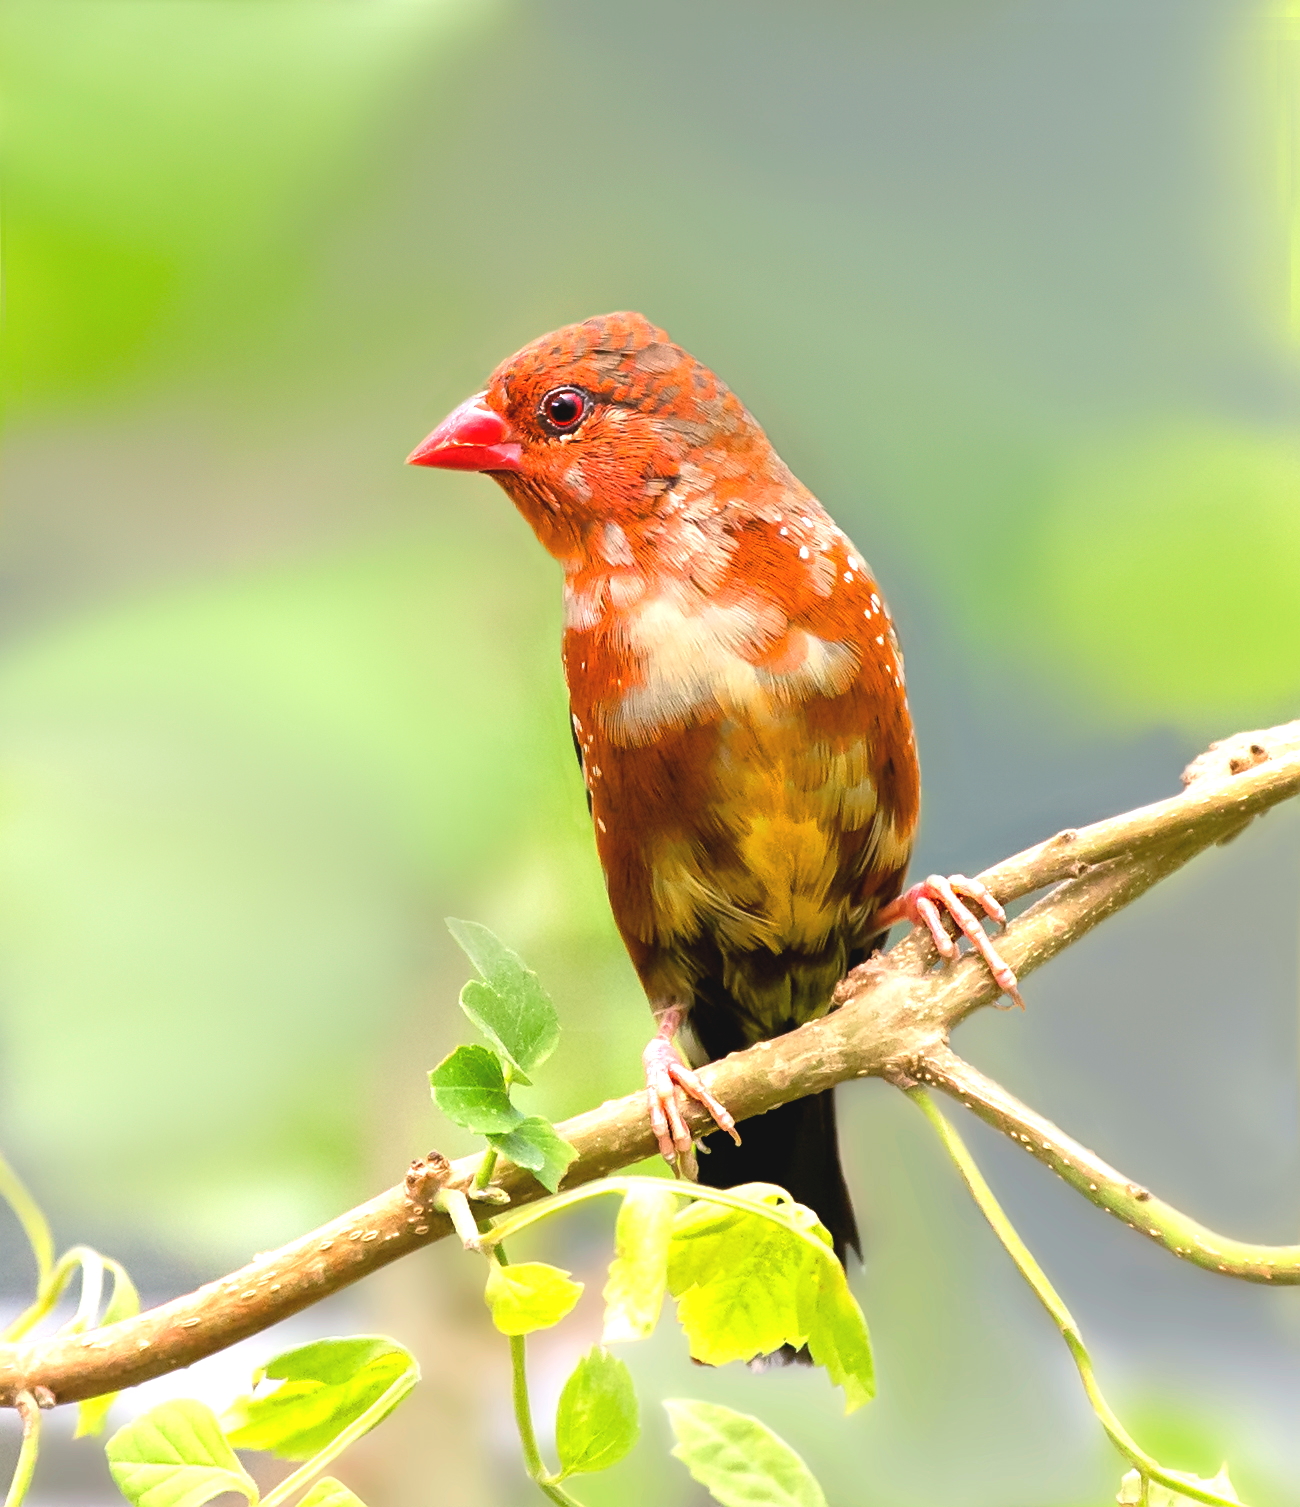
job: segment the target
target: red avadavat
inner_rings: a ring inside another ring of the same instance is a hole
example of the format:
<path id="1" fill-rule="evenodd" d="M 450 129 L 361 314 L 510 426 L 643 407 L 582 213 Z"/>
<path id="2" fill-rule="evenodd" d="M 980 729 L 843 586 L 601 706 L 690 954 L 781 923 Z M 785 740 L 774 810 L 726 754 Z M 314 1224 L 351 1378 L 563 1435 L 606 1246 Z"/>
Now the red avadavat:
<path id="1" fill-rule="evenodd" d="M 946 958 L 958 950 L 942 924 L 944 910 L 985 957 L 1003 989 L 1017 999 L 1016 983 L 962 896 L 1001 922 L 997 901 L 972 881 L 934 877 L 901 894 L 918 818 L 919 774 L 900 651 L 881 592 L 860 552 L 776 454 L 758 424 L 724 383 L 640 315 L 619 312 L 554 331 L 514 354 L 409 457 L 414 464 L 487 471 L 500 483 L 565 573 L 564 661 L 572 718 L 613 913 L 659 1024 L 644 1058 L 651 1119 L 665 1158 L 690 1160 L 691 1138 L 680 1116 L 679 1091 L 705 1104 L 723 1132 L 707 1137 L 700 1179 L 719 1188 L 757 1179 L 781 1184 L 820 1215 L 841 1257 L 860 1241 L 840 1168 L 831 1094 L 794 1102 L 746 1124 L 743 1146 L 730 1116 L 676 1053 L 673 1038 L 686 1027 L 705 1061 L 785 1032 L 827 1012 L 836 983 L 901 920 L 926 923 Z"/>

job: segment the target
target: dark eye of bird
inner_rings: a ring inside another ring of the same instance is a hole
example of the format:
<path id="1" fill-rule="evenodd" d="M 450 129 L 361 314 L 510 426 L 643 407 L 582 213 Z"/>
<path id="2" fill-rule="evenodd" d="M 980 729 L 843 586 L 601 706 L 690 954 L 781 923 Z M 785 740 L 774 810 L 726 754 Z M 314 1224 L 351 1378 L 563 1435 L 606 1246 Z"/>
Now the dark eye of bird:
<path id="1" fill-rule="evenodd" d="M 587 413 L 589 402 L 587 395 L 579 389 L 572 387 L 560 387 L 549 392 L 541 399 L 540 414 L 547 426 L 556 432 L 567 432 L 575 429 Z"/>

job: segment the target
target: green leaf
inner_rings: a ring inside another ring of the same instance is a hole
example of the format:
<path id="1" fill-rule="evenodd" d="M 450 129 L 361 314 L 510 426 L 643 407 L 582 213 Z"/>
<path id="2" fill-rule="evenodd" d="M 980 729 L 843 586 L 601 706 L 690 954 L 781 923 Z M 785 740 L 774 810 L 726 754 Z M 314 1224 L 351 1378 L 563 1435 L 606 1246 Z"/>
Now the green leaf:
<path id="1" fill-rule="evenodd" d="M 603 1294 L 606 1306 L 602 1342 L 606 1344 L 645 1338 L 653 1331 L 659 1316 L 667 1280 L 668 1254 L 674 1219 L 681 1200 L 665 1187 L 634 1187 L 625 1195 L 616 1224 L 616 1253 Z"/>
<path id="2" fill-rule="evenodd" d="M 103 1258 L 103 1267 L 113 1275 L 113 1291 L 100 1323 L 105 1326 L 133 1317 L 141 1311 L 138 1292 L 122 1265 L 111 1258 Z M 98 1434 L 104 1426 L 117 1393 L 113 1392 L 84 1400 L 79 1405 L 74 1438 Z"/>
<path id="3" fill-rule="evenodd" d="M 489 1270 L 485 1295 L 495 1326 L 506 1335 L 521 1335 L 553 1326 L 570 1312 L 582 1294 L 584 1284 L 571 1280 L 568 1273 L 544 1263 L 524 1263 L 502 1266 L 494 1262 Z"/>
<path id="4" fill-rule="evenodd" d="M 461 1007 L 477 1028 L 496 1044 L 522 1074 L 529 1074 L 551 1055 L 559 1039 L 559 1023 L 555 1008 L 535 974 L 487 928 L 477 923 L 447 918 L 447 926 L 481 976 L 484 983 L 468 982 L 461 993 Z"/>
<path id="5" fill-rule="evenodd" d="M 718 1404 L 674 1398 L 664 1402 L 677 1443 L 671 1451 L 723 1507 L 827 1507 L 824 1493 L 802 1459 L 789 1445 L 757 1419 Z"/>
<path id="6" fill-rule="evenodd" d="M 825 1368 L 832 1383 L 844 1389 L 846 1413 L 855 1411 L 875 1396 L 874 1364 L 865 1316 L 849 1288 L 842 1265 L 821 1261 L 818 1285 L 807 1342 L 814 1363 Z"/>
<path id="7" fill-rule="evenodd" d="M 632 1448 L 639 1435 L 638 1406 L 631 1375 L 625 1363 L 600 1347 L 594 1347 L 579 1362 L 565 1384 L 559 1400 L 556 1422 L 556 1444 L 562 1475 L 597 1472 L 612 1466 Z"/>
<path id="8" fill-rule="evenodd" d="M 699 1201 L 675 1215 L 669 1253 L 668 1286 L 679 1302 L 678 1317 L 689 1339 L 692 1358 L 708 1364 L 719 1365 L 777 1351 L 786 1343 L 801 1347 L 805 1342 L 809 1304 L 801 1302 L 801 1294 L 814 1292 L 821 1258 L 783 1221 Z"/>
<path id="9" fill-rule="evenodd" d="M 754 1213 L 698 1201 L 675 1216 L 669 1249 L 668 1287 L 678 1301 L 678 1317 L 688 1337 L 692 1358 L 715 1366 L 776 1351 L 784 1345 L 808 1346 L 813 1358 L 845 1392 L 846 1412 L 855 1410 L 875 1395 L 871 1351 L 864 1317 L 848 1288 L 843 1268 L 830 1252 L 830 1236 L 811 1211 L 791 1202 L 785 1191 L 768 1184 L 749 1184 L 730 1191 L 755 1201 Z"/>
<path id="10" fill-rule="evenodd" d="M 259 1496 L 254 1482 L 241 1466 L 211 1410 L 193 1399 L 177 1399 L 157 1406 L 121 1428 L 107 1443 L 106 1454 L 115 1485 L 135 1507 L 197 1507 L 224 1492 L 235 1491 L 254 1504 Z"/>
<path id="11" fill-rule="evenodd" d="M 396 1389 L 393 1384 L 406 1375 L 413 1386 L 419 1372 L 413 1356 L 405 1348 L 383 1335 L 323 1339 L 281 1354 L 253 1375 L 254 1389 L 266 1378 L 282 1384 L 265 1396 L 249 1395 L 236 1399 L 221 1420 L 227 1436 L 236 1447 L 269 1451 L 284 1459 L 305 1460 L 318 1453 L 393 1388 L 390 1405 L 376 1412 L 368 1427 L 379 1423 L 410 1389 Z"/>
<path id="12" fill-rule="evenodd" d="M 520 1120 L 513 1130 L 503 1134 L 490 1134 L 487 1138 L 492 1146 L 518 1165 L 532 1172 L 539 1182 L 551 1192 L 556 1192 L 567 1168 L 578 1154 L 575 1148 L 559 1136 L 550 1122 L 539 1116 L 529 1116 Z"/>
<path id="13" fill-rule="evenodd" d="M 525 1118 L 511 1102 L 500 1061 L 492 1051 L 482 1046 L 459 1046 L 429 1073 L 434 1099 L 440 1109 L 449 1119 L 479 1134 L 500 1134 L 514 1130 Z"/>
<path id="14" fill-rule="evenodd" d="M 315 1483 L 307 1494 L 299 1500 L 297 1507 L 366 1507 L 359 1497 L 334 1477 L 324 1477 Z"/>

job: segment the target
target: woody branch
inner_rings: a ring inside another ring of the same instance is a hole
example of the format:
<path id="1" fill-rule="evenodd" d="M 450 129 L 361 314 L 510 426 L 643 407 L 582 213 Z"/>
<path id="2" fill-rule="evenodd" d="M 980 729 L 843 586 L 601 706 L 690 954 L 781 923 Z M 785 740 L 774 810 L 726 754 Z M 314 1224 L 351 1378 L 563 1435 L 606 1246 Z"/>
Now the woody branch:
<path id="1" fill-rule="evenodd" d="M 997 989 L 980 960 L 969 958 L 936 972 L 930 940 L 916 935 L 852 972 L 838 989 L 838 1009 L 824 1019 L 703 1068 L 708 1085 L 740 1121 L 852 1078 L 882 1076 L 906 1088 L 923 1080 L 950 1094 L 1051 1166 L 1086 1197 L 1185 1259 L 1245 1280 L 1300 1284 L 1300 1246 L 1263 1247 L 1218 1236 L 1156 1199 L 965 1063 L 946 1045 L 950 1030 L 976 1009 L 997 1003 Z M 439 1157 L 414 1166 L 406 1181 L 277 1251 L 258 1257 L 240 1270 L 129 1320 L 86 1334 L 0 1345 L 0 1403 L 13 1407 L 23 1395 L 48 1395 L 60 1405 L 143 1382 L 231 1346 L 399 1258 L 452 1233 L 451 1221 L 434 1206 L 442 1187 L 469 1189 L 481 1162 L 477 1155 L 449 1165 Z M 1004 904 L 1049 886 L 1057 886 L 1009 924 L 998 949 L 1022 978 L 1209 846 L 1226 841 L 1273 805 L 1300 793 L 1300 725 L 1298 721 L 1271 730 L 1242 734 L 1212 748 L 1185 771 L 1183 794 L 1050 839 L 987 870 L 980 877 Z M 612 1173 L 655 1152 L 642 1092 L 578 1115 L 557 1128 L 579 1153 L 564 1182 L 568 1187 Z M 546 1195 L 526 1172 L 502 1161 L 492 1179 L 517 1205 Z M 708 1131 L 710 1123 L 693 1104 L 687 1111 L 693 1130 Z"/>

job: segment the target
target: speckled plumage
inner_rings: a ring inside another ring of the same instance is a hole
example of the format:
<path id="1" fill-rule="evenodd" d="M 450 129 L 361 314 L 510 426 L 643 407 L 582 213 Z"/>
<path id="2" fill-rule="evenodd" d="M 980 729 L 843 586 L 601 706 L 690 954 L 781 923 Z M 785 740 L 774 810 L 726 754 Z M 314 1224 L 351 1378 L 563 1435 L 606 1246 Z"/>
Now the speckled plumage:
<path id="1" fill-rule="evenodd" d="M 677 1004 L 709 1057 L 776 1035 L 826 1012 L 836 983 L 880 933 L 872 918 L 901 891 L 918 815 L 919 776 L 898 644 L 877 583 L 856 547 L 776 454 L 756 422 L 725 384 L 640 315 L 619 312 L 545 335 L 500 365 L 477 402 L 506 421 L 519 446 L 519 464 L 494 474 L 565 572 L 564 662 L 573 724 L 614 916 L 655 1011 Z M 857 1240 L 839 1176 L 832 1128 L 830 1145 L 799 1152 L 828 1162 L 791 1191 L 816 1205 L 842 1247 Z M 728 1146 L 701 1164 L 705 1179 L 796 1181 L 799 1168 L 762 1169 Z M 589 394 L 590 406 L 574 433 L 554 433 L 538 407 L 560 385 Z M 805 1124 L 831 1125 L 829 1097 L 821 1110 L 802 1108 Z"/>

